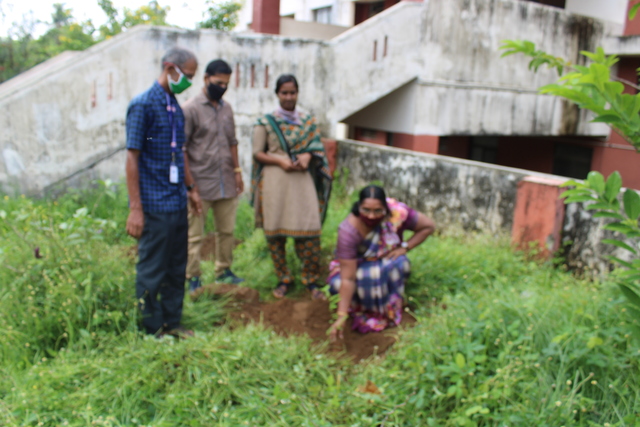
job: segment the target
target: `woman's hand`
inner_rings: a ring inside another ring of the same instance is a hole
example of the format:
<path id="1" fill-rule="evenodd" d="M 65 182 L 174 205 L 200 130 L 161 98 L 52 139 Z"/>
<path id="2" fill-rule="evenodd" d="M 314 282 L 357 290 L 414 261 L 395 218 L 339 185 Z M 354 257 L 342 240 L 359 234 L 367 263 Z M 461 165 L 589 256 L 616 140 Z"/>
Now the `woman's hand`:
<path id="1" fill-rule="evenodd" d="M 299 164 L 298 161 L 294 162 L 289 158 L 281 158 L 279 164 L 279 165 L 283 170 L 287 172 L 300 171 L 301 169 Z"/>
<path id="2" fill-rule="evenodd" d="M 329 330 L 329 336 L 330 342 L 334 342 L 338 339 L 343 340 L 344 338 L 343 331 L 344 325 L 348 316 L 349 315 L 343 314 L 344 315 L 339 315 L 337 320 L 332 324 Z"/>
<path id="3" fill-rule="evenodd" d="M 397 247 L 386 254 L 384 258 L 385 258 L 393 260 L 397 259 L 399 256 L 406 255 L 407 253 L 407 248 Z"/>
<path id="4" fill-rule="evenodd" d="M 297 156 L 297 162 L 301 169 L 303 170 L 307 170 L 309 166 L 310 160 L 311 162 L 312 157 L 311 153 L 302 153 Z"/>

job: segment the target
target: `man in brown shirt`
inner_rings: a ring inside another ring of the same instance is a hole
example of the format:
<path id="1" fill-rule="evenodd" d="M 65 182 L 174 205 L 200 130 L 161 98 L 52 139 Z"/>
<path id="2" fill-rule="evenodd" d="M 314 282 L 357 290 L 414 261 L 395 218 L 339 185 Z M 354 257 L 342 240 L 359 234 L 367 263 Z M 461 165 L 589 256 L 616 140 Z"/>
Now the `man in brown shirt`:
<path id="1" fill-rule="evenodd" d="M 184 177 L 188 190 L 197 185 L 202 202 L 202 214 L 198 215 L 190 209 L 189 217 L 188 261 L 186 275 L 191 291 L 195 291 L 201 285 L 200 252 L 204 235 L 204 226 L 209 209 L 213 210 L 215 229 L 215 273 L 217 282 L 238 284 L 243 281 L 230 270 L 234 245 L 234 232 L 238 195 L 245 189 L 238 161 L 237 144 L 232 107 L 221 98 L 227 88 L 232 71 L 225 61 L 218 59 L 209 63 L 205 71 L 204 86 L 201 93 L 186 102 L 182 107 L 185 118 L 185 149 L 189 173 Z"/>

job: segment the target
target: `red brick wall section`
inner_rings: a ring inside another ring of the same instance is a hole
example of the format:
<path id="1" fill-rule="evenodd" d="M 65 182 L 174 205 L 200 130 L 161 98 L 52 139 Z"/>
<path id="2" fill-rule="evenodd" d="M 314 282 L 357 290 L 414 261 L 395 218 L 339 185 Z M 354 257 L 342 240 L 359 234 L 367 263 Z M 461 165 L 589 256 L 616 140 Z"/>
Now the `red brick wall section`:
<path id="1" fill-rule="evenodd" d="M 622 177 L 624 186 L 629 188 L 640 189 L 640 173 L 637 166 L 640 165 L 640 154 L 638 154 L 631 144 L 627 142 L 624 138 L 612 130 L 605 146 L 599 146 L 594 148 L 592 160 L 591 169 L 600 172 L 606 177 L 610 175 L 613 171 L 619 171 Z M 618 66 L 618 76 L 623 79 L 636 83 L 638 80 L 636 69 L 640 67 L 640 58 L 636 57 L 625 57 L 620 59 Z M 634 94 L 638 93 L 635 89 L 629 86 L 625 85 L 625 93 Z M 640 34 L 640 15 L 632 22 L 638 25 L 639 32 L 635 34 Z"/>
<path id="2" fill-rule="evenodd" d="M 393 146 L 395 147 L 407 149 L 420 152 L 435 154 L 439 154 L 439 141 L 440 137 L 435 135 L 416 135 L 401 133 L 393 133 Z"/>
<path id="3" fill-rule="evenodd" d="M 539 257 L 550 259 L 560 246 L 561 233 L 564 214 L 564 202 L 558 198 L 564 190 L 558 186 L 564 181 L 530 176 L 523 179 L 518 185 L 512 232 L 512 242 L 518 249 L 527 251 L 532 246 L 539 250 Z"/>
<path id="4" fill-rule="evenodd" d="M 280 34 L 280 0 L 253 0 L 253 15 L 252 30 L 257 33 L 276 34 Z"/>
<path id="5" fill-rule="evenodd" d="M 414 150 L 415 135 L 402 133 L 394 133 L 393 138 L 393 146 L 399 148 L 407 149 L 410 150 Z"/>
<path id="6" fill-rule="evenodd" d="M 439 144 L 439 136 L 433 135 L 416 135 L 415 138 L 414 150 L 421 152 L 434 154 L 438 154 Z"/>
<path id="7" fill-rule="evenodd" d="M 387 141 L 387 132 L 382 131 L 365 129 L 356 127 L 355 130 L 354 139 L 360 141 L 367 142 L 380 145 L 386 145 Z M 374 136 L 369 135 L 374 131 Z"/>
<path id="8" fill-rule="evenodd" d="M 640 35 L 640 16 L 636 15 L 636 16 L 633 20 L 629 20 L 628 15 L 629 7 L 635 3 L 637 3 L 629 1 L 627 11 L 625 16 L 626 18 L 624 33 L 625 36 Z"/>
<path id="9" fill-rule="evenodd" d="M 623 186 L 635 189 L 640 190 L 640 154 L 635 151 L 622 137 L 615 132 L 612 132 L 606 145 L 612 145 L 614 146 L 594 147 L 591 169 L 600 172 L 606 177 L 616 170 L 621 174 L 623 182 Z"/>

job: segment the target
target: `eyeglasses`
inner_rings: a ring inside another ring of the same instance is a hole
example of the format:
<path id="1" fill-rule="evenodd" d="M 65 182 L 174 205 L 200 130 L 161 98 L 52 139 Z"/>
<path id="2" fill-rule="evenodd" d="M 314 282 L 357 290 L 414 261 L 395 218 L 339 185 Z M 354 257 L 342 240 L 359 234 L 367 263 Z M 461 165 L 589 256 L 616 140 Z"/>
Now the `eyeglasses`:
<path id="1" fill-rule="evenodd" d="M 359 209 L 360 213 L 364 214 L 365 215 L 370 215 L 381 216 L 386 214 L 386 210 L 384 209 L 371 209 L 360 207 Z"/>

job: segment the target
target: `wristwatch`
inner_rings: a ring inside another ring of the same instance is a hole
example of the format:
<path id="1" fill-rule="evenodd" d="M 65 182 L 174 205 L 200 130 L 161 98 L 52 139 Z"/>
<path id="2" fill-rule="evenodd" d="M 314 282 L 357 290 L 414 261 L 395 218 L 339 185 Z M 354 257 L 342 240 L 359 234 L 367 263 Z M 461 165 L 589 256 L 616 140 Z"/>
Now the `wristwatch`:
<path id="1" fill-rule="evenodd" d="M 195 189 L 195 185 L 197 184 L 193 183 L 190 185 L 186 185 L 186 190 L 189 191 L 193 190 L 194 187 Z"/>
<path id="2" fill-rule="evenodd" d="M 403 248 L 408 251 L 408 242 L 404 241 L 402 243 L 401 241 L 400 247 Z"/>

